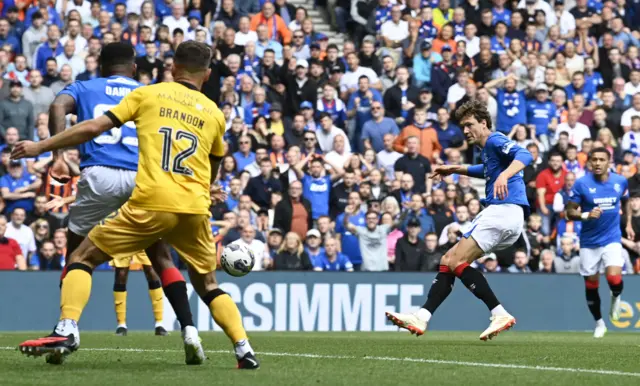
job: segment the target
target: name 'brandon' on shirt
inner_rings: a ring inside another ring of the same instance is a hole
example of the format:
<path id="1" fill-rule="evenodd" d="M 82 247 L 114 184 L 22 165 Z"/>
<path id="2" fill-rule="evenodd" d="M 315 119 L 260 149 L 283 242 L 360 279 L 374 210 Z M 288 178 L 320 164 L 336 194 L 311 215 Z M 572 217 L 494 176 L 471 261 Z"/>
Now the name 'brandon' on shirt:
<path id="1" fill-rule="evenodd" d="M 179 120 L 187 124 L 198 128 L 199 129 L 203 129 L 204 121 L 201 119 L 188 113 L 182 112 L 176 109 L 167 108 L 161 107 L 159 114 L 160 117 L 174 119 Z"/>

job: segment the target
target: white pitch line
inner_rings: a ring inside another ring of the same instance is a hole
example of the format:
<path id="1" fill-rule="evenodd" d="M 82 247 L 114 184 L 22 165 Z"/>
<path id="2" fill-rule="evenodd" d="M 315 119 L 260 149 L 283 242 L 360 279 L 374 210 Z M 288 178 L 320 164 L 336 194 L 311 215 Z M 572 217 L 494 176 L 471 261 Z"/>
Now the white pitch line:
<path id="1" fill-rule="evenodd" d="M 477 367 L 498 368 L 506 369 L 560 372 L 583 374 L 612 375 L 617 376 L 640 377 L 640 373 L 610 370 L 539 366 L 511 364 L 474 362 L 417 358 L 412 358 L 368 356 L 327 355 L 308 353 L 270 352 L 257 352 L 258 355 L 273 357 L 288 357 L 322 359 L 346 359 L 351 360 L 358 359 L 362 360 L 404 362 Z M 100 352 L 137 352 L 160 353 L 182 353 L 182 350 L 162 349 L 113 348 L 83 348 L 79 351 Z M 231 350 L 205 350 L 206 353 L 213 354 L 232 354 Z M 0 347 L 0 350 L 17 350 L 17 347 Z"/>

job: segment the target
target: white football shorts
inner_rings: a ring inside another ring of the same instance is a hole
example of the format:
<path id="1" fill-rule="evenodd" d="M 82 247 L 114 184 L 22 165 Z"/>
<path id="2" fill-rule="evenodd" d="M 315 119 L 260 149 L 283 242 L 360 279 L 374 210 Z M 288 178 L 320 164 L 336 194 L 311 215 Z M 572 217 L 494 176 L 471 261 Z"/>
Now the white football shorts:
<path id="1" fill-rule="evenodd" d="M 579 253 L 580 259 L 580 274 L 583 276 L 591 276 L 600 273 L 603 266 L 607 267 L 611 266 L 622 267 L 624 266 L 625 260 L 622 254 L 622 244 L 614 242 L 602 247 L 594 248 L 581 248 Z"/>
<path id="2" fill-rule="evenodd" d="M 98 224 L 109 215 L 121 207 L 130 197 L 135 185 L 136 172 L 128 170 L 98 166 L 91 166 L 83 169 L 78 183 L 76 200 L 69 208 L 69 229 L 76 234 L 86 237 L 93 227 Z"/>
<path id="3" fill-rule="evenodd" d="M 514 204 L 498 204 L 489 206 L 478 214 L 472 223 L 469 229 L 463 236 L 466 238 L 472 237 L 478 245 L 485 253 L 505 249 L 514 244 L 520 236 L 524 228 L 524 215 L 522 206 Z"/>

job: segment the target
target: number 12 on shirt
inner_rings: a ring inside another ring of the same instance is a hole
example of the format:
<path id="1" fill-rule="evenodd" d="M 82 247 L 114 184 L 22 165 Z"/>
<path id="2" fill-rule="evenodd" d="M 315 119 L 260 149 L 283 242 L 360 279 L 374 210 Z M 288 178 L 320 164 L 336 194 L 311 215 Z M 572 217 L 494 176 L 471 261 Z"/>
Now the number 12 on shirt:
<path id="1" fill-rule="evenodd" d="M 175 130 L 175 141 L 186 140 L 190 142 L 189 147 L 177 153 L 171 163 L 171 150 L 174 139 L 173 136 L 174 129 L 170 127 L 160 127 L 159 132 L 163 137 L 162 164 L 162 169 L 167 172 L 171 172 L 191 176 L 193 175 L 193 171 L 182 164 L 195 153 L 198 146 L 198 137 L 195 135 L 189 132 L 181 130 Z"/>

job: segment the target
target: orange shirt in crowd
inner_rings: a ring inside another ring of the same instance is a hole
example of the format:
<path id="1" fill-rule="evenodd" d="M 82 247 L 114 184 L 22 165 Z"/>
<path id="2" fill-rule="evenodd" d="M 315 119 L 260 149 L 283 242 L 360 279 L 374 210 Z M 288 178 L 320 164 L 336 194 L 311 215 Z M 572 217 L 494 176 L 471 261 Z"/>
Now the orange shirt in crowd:
<path id="1" fill-rule="evenodd" d="M 442 148 L 438 140 L 437 133 L 432 127 L 421 129 L 413 125 L 409 125 L 402 129 L 401 133 L 396 138 L 393 145 L 394 150 L 400 153 L 405 153 L 405 145 L 406 139 L 412 136 L 419 138 L 420 144 L 419 153 L 426 158 L 433 162 L 435 153 L 441 154 Z"/>
<path id="2" fill-rule="evenodd" d="M 447 45 L 453 50 L 456 46 L 456 43 L 454 39 L 451 39 L 447 41 L 443 40 L 440 38 L 435 38 L 432 42 L 432 52 L 441 53 L 444 46 Z"/>
<path id="3" fill-rule="evenodd" d="M 279 15 L 275 14 L 269 18 L 265 18 L 262 12 L 260 12 L 252 17 L 250 26 L 251 30 L 256 31 L 259 25 L 266 24 L 268 29 L 270 39 L 277 40 L 284 45 L 291 43 L 292 36 L 291 32 L 288 28 L 284 21 Z M 275 28 L 273 27 L 275 22 Z"/>
<path id="4" fill-rule="evenodd" d="M 308 230 L 308 216 L 310 215 L 305 208 L 302 202 L 295 202 L 291 201 L 292 209 L 291 232 L 296 233 L 303 241 L 306 237 L 306 234 Z"/>

